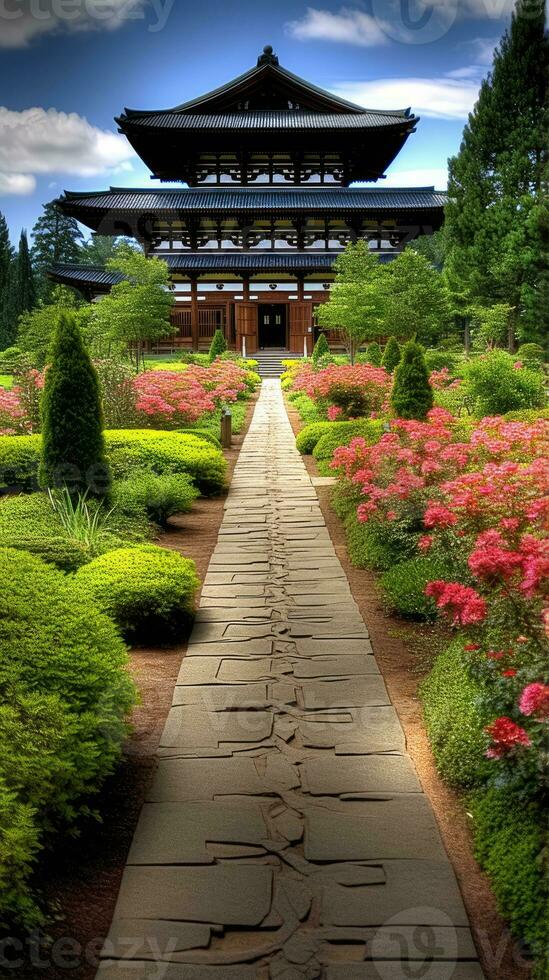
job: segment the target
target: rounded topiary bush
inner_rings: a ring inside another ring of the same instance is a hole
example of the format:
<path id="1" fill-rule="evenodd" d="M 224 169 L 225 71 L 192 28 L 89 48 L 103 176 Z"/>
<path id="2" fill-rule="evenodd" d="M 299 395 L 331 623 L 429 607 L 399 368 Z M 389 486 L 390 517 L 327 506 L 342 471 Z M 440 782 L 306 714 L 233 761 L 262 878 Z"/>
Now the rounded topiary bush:
<path id="1" fill-rule="evenodd" d="M 117 549 L 99 557 L 77 571 L 76 579 L 79 585 L 118 625 L 126 637 L 132 641 L 159 643 L 180 639 L 188 628 L 193 614 L 195 596 L 199 583 L 194 562 L 173 551 L 153 545 Z"/>
<path id="2" fill-rule="evenodd" d="M 227 344 L 222 330 L 218 328 L 215 332 L 211 343 L 208 356 L 209 362 L 213 362 L 218 356 L 220 356 L 227 351 Z"/>
<path id="3" fill-rule="evenodd" d="M 127 670 L 127 651 L 114 625 L 80 589 L 73 578 L 68 577 L 30 554 L 0 547 L 0 688 L 2 692 L 0 715 L 0 918 L 16 920 L 26 926 L 40 922 L 40 916 L 27 882 L 35 855 L 55 828 L 89 813 L 89 796 L 98 792 L 120 755 L 122 742 L 128 732 L 125 719 L 135 700 L 135 689 Z"/>
<path id="4" fill-rule="evenodd" d="M 446 781 L 453 787 L 472 787 L 480 784 L 490 775 L 493 765 L 485 757 L 487 741 L 483 728 L 492 720 L 483 705 L 483 688 L 470 674 L 461 642 L 456 640 L 438 656 L 430 673 L 421 686 L 425 722 L 438 770 Z"/>
<path id="5" fill-rule="evenodd" d="M 219 449 L 221 449 L 221 442 L 210 430 L 198 427 L 196 428 L 184 428 L 176 430 L 175 431 L 185 435 L 193 436 L 209 443 Z"/>
<path id="6" fill-rule="evenodd" d="M 382 358 L 381 365 L 387 372 L 392 373 L 400 361 L 401 357 L 401 351 L 399 343 L 394 336 L 391 336 L 386 343 Z"/>
<path id="7" fill-rule="evenodd" d="M 321 436 L 328 432 L 335 423 L 327 421 L 320 421 L 308 424 L 302 429 L 296 438 L 296 446 L 299 452 L 303 455 L 310 455 Z"/>
<path id="8" fill-rule="evenodd" d="M 312 356 L 312 363 L 316 366 L 319 360 L 330 353 L 329 347 L 326 336 L 324 332 L 320 332 L 313 349 Z"/>
<path id="9" fill-rule="evenodd" d="M 132 515 L 145 513 L 149 519 L 162 527 L 166 527 L 171 516 L 190 511 L 198 493 L 190 477 L 184 474 L 157 474 L 144 470 L 133 472 L 127 479 L 115 483 L 112 494 L 112 500 L 116 509 L 125 514 Z"/>
<path id="10" fill-rule="evenodd" d="M 425 586 L 431 581 L 451 577 L 451 570 L 446 563 L 429 556 L 418 556 L 399 563 L 390 568 L 382 575 L 380 583 L 384 599 L 389 606 L 401 615 L 407 618 L 427 620 L 432 620 L 436 618 L 437 610 L 433 599 L 425 595 Z"/>
<path id="11" fill-rule="evenodd" d="M 226 463 L 222 452 L 209 443 L 193 434 L 155 430 L 106 430 L 105 435 L 108 455 L 114 477 L 127 477 L 135 468 L 145 468 L 157 473 L 186 473 L 190 475 L 201 493 L 207 495 L 218 493 L 225 488 Z"/>
<path id="12" fill-rule="evenodd" d="M 382 360 L 382 353 L 381 348 L 378 342 L 374 341 L 369 344 L 366 349 L 366 362 L 378 367 L 381 366 Z"/>
<path id="13" fill-rule="evenodd" d="M 396 416 L 403 419 L 425 419 L 428 412 L 433 406 L 434 400 L 433 391 L 429 381 L 429 375 L 425 360 L 423 348 L 414 341 L 408 341 L 403 349 L 401 359 L 395 370 L 393 386 L 391 394 L 391 406 Z"/>
<path id="14" fill-rule="evenodd" d="M 21 487 L 21 489 L 38 489 L 38 470 L 40 461 L 41 445 L 41 437 L 37 435 L 9 435 L 0 437 L 0 487 Z"/>
<path id="15" fill-rule="evenodd" d="M 320 472 L 324 475 L 333 475 L 330 465 L 335 450 L 340 446 L 348 446 L 353 438 L 363 437 L 368 445 L 373 445 L 380 439 L 383 432 L 383 424 L 381 420 L 373 419 L 356 419 L 358 420 L 332 423 L 331 427 L 323 433 L 316 443 L 312 453 L 318 464 Z"/>
<path id="16" fill-rule="evenodd" d="M 59 518 L 54 511 L 47 497 L 43 492 L 25 495 L 11 496 L 0 499 L 0 546 L 29 552 L 65 571 L 74 571 L 89 559 L 90 555 L 84 544 L 68 538 Z"/>

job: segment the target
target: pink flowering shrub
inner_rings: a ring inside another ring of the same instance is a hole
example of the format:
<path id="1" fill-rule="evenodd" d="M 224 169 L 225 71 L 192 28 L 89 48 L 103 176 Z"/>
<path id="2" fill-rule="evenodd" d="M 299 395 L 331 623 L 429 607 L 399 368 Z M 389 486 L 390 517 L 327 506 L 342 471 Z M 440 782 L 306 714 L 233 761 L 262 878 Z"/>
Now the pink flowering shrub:
<path id="1" fill-rule="evenodd" d="M 30 434 L 39 430 L 40 420 L 40 411 L 39 402 L 44 383 L 44 374 L 34 369 L 22 372 L 17 378 L 14 387 L 9 391 L 0 386 L 0 435 L 7 435 Z"/>
<path id="2" fill-rule="evenodd" d="M 315 402 L 323 414 L 330 419 L 362 417 L 379 412 L 387 401 L 391 384 L 391 377 L 384 369 L 370 364 L 355 364 L 330 365 L 318 371 L 310 364 L 306 364 L 294 373 L 292 386 L 293 390 L 303 392 Z M 340 410 L 334 417 L 333 411 L 334 407 Z"/>
<path id="3" fill-rule="evenodd" d="M 207 413 L 215 412 L 222 404 L 235 401 L 246 392 L 246 371 L 231 361 L 216 360 L 212 365 L 205 367 L 192 364 L 182 371 L 149 371 L 137 376 L 133 383 L 136 396 L 136 409 L 141 423 L 160 428 L 174 428 L 195 423 Z"/>

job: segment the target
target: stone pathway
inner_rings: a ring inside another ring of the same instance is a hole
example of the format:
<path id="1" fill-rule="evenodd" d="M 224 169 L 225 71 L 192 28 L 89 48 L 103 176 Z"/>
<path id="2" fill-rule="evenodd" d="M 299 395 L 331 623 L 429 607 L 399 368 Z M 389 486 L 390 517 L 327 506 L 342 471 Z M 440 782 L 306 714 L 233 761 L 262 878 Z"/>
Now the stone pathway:
<path id="1" fill-rule="evenodd" d="M 464 906 L 430 807 L 405 749 L 404 736 L 374 658 L 366 629 L 327 531 L 313 486 L 296 448 L 277 380 L 265 382 L 236 468 L 217 545 L 210 564 L 187 657 L 183 662 L 160 747 L 157 775 L 137 826 L 99 976 L 103 980 L 314 980 L 400 980 L 412 976 L 428 980 L 482 980 Z"/>

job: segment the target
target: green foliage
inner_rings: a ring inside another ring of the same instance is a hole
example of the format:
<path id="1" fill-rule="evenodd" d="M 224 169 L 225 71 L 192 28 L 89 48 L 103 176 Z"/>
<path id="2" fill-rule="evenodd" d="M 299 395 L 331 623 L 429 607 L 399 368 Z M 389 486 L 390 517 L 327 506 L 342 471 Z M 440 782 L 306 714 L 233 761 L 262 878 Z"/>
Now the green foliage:
<path id="1" fill-rule="evenodd" d="M 206 496 L 220 493 L 225 487 L 226 464 L 223 454 L 211 444 L 192 434 L 145 429 L 141 430 L 107 430 L 105 434 L 108 457 L 115 477 L 122 478 L 129 476 L 134 469 L 147 469 L 159 474 L 166 473 L 188 474 L 193 480 L 201 494 Z"/>
<path id="2" fill-rule="evenodd" d="M 72 496 L 65 486 L 60 490 L 52 491 L 48 489 L 48 497 L 50 505 L 70 541 L 80 544 L 92 555 L 100 550 L 102 541 L 109 527 L 110 512 L 96 505 L 91 504 L 84 495 Z"/>
<path id="3" fill-rule="evenodd" d="M 135 369 L 127 358 L 112 355 L 108 358 L 95 360 L 94 365 L 98 376 L 105 427 L 116 428 L 132 425 L 136 420 L 135 401 L 135 391 L 133 385 L 135 377 Z"/>
<path id="4" fill-rule="evenodd" d="M 316 308 L 316 313 L 319 324 L 327 329 L 337 330 L 340 334 L 352 364 L 362 342 L 380 336 L 384 330 L 383 323 L 387 300 L 384 267 L 369 250 L 366 241 L 360 241 L 348 244 L 344 252 L 338 256 L 335 264 L 336 278 L 330 292 L 330 299 Z"/>
<path id="5" fill-rule="evenodd" d="M 381 366 L 382 358 L 382 351 L 378 341 L 369 343 L 366 349 L 366 362 L 374 366 Z"/>
<path id="6" fill-rule="evenodd" d="M 517 359 L 526 367 L 536 370 L 542 370 L 545 360 L 545 351 L 539 344 L 533 343 L 526 343 L 519 346 L 517 353 Z"/>
<path id="7" fill-rule="evenodd" d="M 162 527 L 167 527 L 169 518 L 175 514 L 189 512 L 198 493 L 190 477 L 184 474 L 166 474 L 158 475 L 146 470 L 139 470 L 132 473 L 127 479 L 116 482 L 113 488 L 112 499 L 116 509 L 130 515 L 146 514 L 149 519 Z"/>
<path id="8" fill-rule="evenodd" d="M 19 246 L 12 273 L 14 279 L 13 298 L 13 313 L 16 319 L 24 312 L 32 309 L 37 299 L 37 293 L 34 278 L 34 273 L 31 261 L 26 230 L 22 230 L 20 237 Z"/>
<path id="9" fill-rule="evenodd" d="M 157 473 L 188 473 L 202 494 L 207 495 L 218 493 L 224 489 L 226 464 L 222 453 L 210 439 L 206 441 L 193 430 L 179 432 L 145 429 L 122 429 L 105 431 L 106 453 L 115 478 L 126 478 L 135 469 L 147 469 Z M 26 489 L 36 489 L 42 438 L 38 435 L 27 436 L 4 436 L 0 438 L 0 486 L 16 487 L 22 485 Z"/>
<path id="10" fill-rule="evenodd" d="M 401 339 L 416 337 L 423 342 L 434 342 L 451 322 L 452 316 L 450 302 L 445 283 L 441 275 L 426 258 L 411 249 L 406 249 L 384 268 L 387 280 L 388 302 L 385 317 L 384 332 Z"/>
<path id="11" fill-rule="evenodd" d="M 200 428 L 183 428 L 175 431 L 188 435 L 191 435 L 204 441 L 209 443 L 218 449 L 221 449 L 221 444 L 220 439 L 215 436 L 213 432 L 208 429 L 198 427 Z"/>
<path id="12" fill-rule="evenodd" d="M 392 566 L 382 576 L 380 582 L 384 598 L 388 605 L 401 615 L 407 618 L 425 620 L 435 620 L 437 613 L 434 601 L 425 595 L 425 588 L 428 582 L 439 579 L 452 578 L 452 572 L 448 564 L 429 556 L 418 556 Z"/>
<path id="13" fill-rule="evenodd" d="M 126 637 L 135 641 L 155 643 L 180 640 L 193 615 L 195 594 L 199 584 L 194 562 L 175 552 L 152 545 L 145 545 L 132 548 L 120 548 L 101 556 L 79 570 L 76 576 L 77 583 L 90 598 L 117 623 Z"/>
<path id="14" fill-rule="evenodd" d="M 481 866 L 488 874 L 501 913 L 509 922 L 513 933 L 527 942 L 537 961 L 536 977 L 543 979 L 549 966 L 549 919 L 547 913 L 547 891 L 543 865 L 543 849 L 545 845 L 545 816 L 541 807 L 534 802 L 518 797 L 510 788 L 493 786 L 486 791 L 477 791 L 470 801 L 474 829 L 475 855 Z"/>
<path id="15" fill-rule="evenodd" d="M 312 361 L 314 366 L 317 367 L 319 360 L 325 356 L 330 354 L 329 346 L 324 332 L 320 332 L 314 347 L 312 354 Z"/>
<path id="16" fill-rule="evenodd" d="M 37 276 L 37 286 L 39 298 L 49 303 L 55 285 L 47 277 L 47 270 L 57 263 L 74 263 L 80 261 L 80 247 L 83 240 L 83 236 L 75 219 L 63 214 L 54 201 L 44 204 L 42 214 L 35 224 L 32 231 L 33 246 L 32 253 L 33 266 Z"/>
<path id="17" fill-rule="evenodd" d="M 505 418 L 509 420 L 531 423 L 541 419 L 544 420 L 549 421 L 549 408 L 544 408 L 542 409 L 524 409 L 511 412 L 505 413 Z"/>
<path id="18" fill-rule="evenodd" d="M 401 361 L 395 370 L 394 379 L 391 395 L 391 406 L 396 416 L 403 419 L 424 419 L 433 405 L 433 392 L 429 382 L 429 377 L 422 347 L 414 341 L 409 341 L 403 348 Z"/>
<path id="19" fill-rule="evenodd" d="M 329 466 L 336 448 L 348 445 L 353 438 L 363 437 L 368 445 L 372 445 L 378 441 L 383 431 L 383 424 L 381 420 L 357 419 L 352 421 L 334 422 L 330 424 L 330 428 L 323 433 L 317 441 L 313 449 L 313 455 L 319 466 L 319 471 L 324 475 L 334 475 Z"/>
<path id="20" fill-rule="evenodd" d="M 0 211 L 0 350 L 13 345 L 16 333 L 15 319 L 11 307 L 11 284 L 13 253 L 13 249 L 11 245 L 9 231 L 4 215 Z"/>
<path id="21" fill-rule="evenodd" d="M 122 274 L 124 279 L 112 287 L 110 293 L 94 306 L 92 327 L 96 345 L 98 341 L 108 339 L 133 348 L 135 355 L 137 369 L 139 369 L 142 349 L 144 341 L 156 341 L 172 332 L 170 317 L 173 301 L 169 288 L 170 282 L 167 264 L 159 258 L 147 258 L 124 243 L 117 250 L 116 257 L 107 262 L 107 270 Z"/>
<path id="22" fill-rule="evenodd" d="M 471 787 L 481 784 L 490 773 L 490 764 L 484 755 L 487 742 L 483 729 L 490 719 L 483 708 L 483 691 L 478 681 L 472 678 L 468 669 L 461 642 L 457 640 L 438 656 L 430 673 L 421 686 L 425 723 L 438 769 L 443 778 L 453 787 Z"/>
<path id="23" fill-rule="evenodd" d="M 135 689 L 127 671 L 127 652 L 111 621 L 90 602 L 74 581 L 29 554 L 0 548 L 0 644 L 3 652 L 0 667 L 0 850 L 0 918 L 29 928 L 41 923 L 41 914 L 27 880 L 38 853 L 53 831 L 89 814 L 89 796 L 97 793 L 118 760 L 127 730 L 125 718 L 135 701 Z"/>
<path id="24" fill-rule="evenodd" d="M 109 492 L 110 474 L 105 455 L 102 427 L 103 420 L 97 375 L 83 344 L 79 328 L 73 317 L 64 316 L 59 319 L 52 349 L 52 361 L 47 372 L 42 403 L 43 434 L 40 479 L 42 485 L 53 488 L 67 485 L 72 493 L 85 492 L 100 497 Z"/>
<path id="25" fill-rule="evenodd" d="M 210 363 L 223 354 L 227 349 L 227 344 L 222 330 L 218 328 L 215 332 L 210 346 L 208 358 Z"/>
<path id="26" fill-rule="evenodd" d="M 300 416 L 301 420 L 306 424 L 322 420 L 322 414 L 315 401 L 305 394 L 300 392 L 295 392 L 289 394 L 289 400 Z"/>
<path id="27" fill-rule="evenodd" d="M 534 340 L 547 335 L 549 305 L 543 284 L 546 279 L 546 246 L 544 240 L 548 221 L 545 189 L 546 147 L 547 142 L 545 6 L 543 0 L 518 0 L 510 25 L 495 52 L 492 70 L 481 86 L 478 100 L 465 127 L 459 153 L 449 161 L 449 195 L 444 230 L 447 253 L 445 271 L 452 285 L 468 301 L 488 306 L 496 302 L 507 303 L 513 308 L 519 335 Z"/>
<path id="28" fill-rule="evenodd" d="M 481 357 L 473 359 L 468 363 L 465 373 L 466 382 L 475 406 L 475 414 L 483 416 L 504 414 L 511 411 L 544 406 L 546 402 L 543 375 L 528 368 L 515 368 L 516 359 L 502 350 L 494 350 Z"/>
<path id="29" fill-rule="evenodd" d="M 507 341 L 512 312 L 511 306 L 507 303 L 499 303 L 488 307 L 476 306 L 471 308 L 472 324 L 471 332 L 473 339 L 474 348 L 481 351 L 502 345 Z"/>
<path id="30" fill-rule="evenodd" d="M 318 441 L 325 433 L 329 432 L 332 427 L 338 423 L 326 421 L 313 422 L 305 426 L 296 437 L 296 446 L 299 452 L 303 455 L 310 455 L 315 447 Z"/>
<path id="31" fill-rule="evenodd" d="M 456 354 L 438 349 L 427 349 L 424 355 L 427 368 L 429 373 L 433 371 L 439 371 L 445 368 L 449 370 L 449 372 L 453 374 L 456 368 L 458 361 Z"/>
<path id="32" fill-rule="evenodd" d="M 86 335 L 88 323 L 92 312 L 92 303 L 78 306 L 75 294 L 68 288 L 61 286 L 57 286 L 50 291 L 48 304 L 41 302 L 33 309 L 22 314 L 18 325 L 17 342 L 23 352 L 28 355 L 32 366 L 42 369 L 47 362 L 54 334 L 60 320 L 64 316 L 71 316 L 76 319 L 84 335 Z"/>
<path id="33" fill-rule="evenodd" d="M 400 361 L 401 357 L 401 350 L 397 340 L 394 336 L 390 336 L 385 346 L 381 363 L 381 365 L 387 372 L 392 373 Z"/>

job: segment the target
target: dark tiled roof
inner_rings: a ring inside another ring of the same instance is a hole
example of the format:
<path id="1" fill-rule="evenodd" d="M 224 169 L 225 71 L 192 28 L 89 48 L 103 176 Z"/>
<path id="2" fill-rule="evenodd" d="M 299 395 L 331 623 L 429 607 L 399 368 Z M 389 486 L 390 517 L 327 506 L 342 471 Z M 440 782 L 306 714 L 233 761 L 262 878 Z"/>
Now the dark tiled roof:
<path id="1" fill-rule="evenodd" d="M 104 268 L 96 266 L 89 266 L 73 264 L 63 264 L 57 263 L 48 270 L 48 275 L 57 281 L 63 281 L 72 282 L 78 284 L 109 288 L 114 285 L 124 280 L 125 277 L 120 273 L 106 271 Z"/>
<path id="2" fill-rule="evenodd" d="M 411 126 L 417 121 L 414 117 L 410 118 L 398 112 L 391 113 L 368 110 L 362 113 L 331 113 L 297 110 L 248 110 L 248 111 L 213 114 L 193 114 L 168 111 L 154 113 L 134 114 L 127 118 L 122 117 L 118 120 L 123 130 L 136 128 L 203 131 L 212 130 L 220 131 L 229 130 L 277 130 L 282 131 L 364 129 L 397 126 Z"/>
<path id="3" fill-rule="evenodd" d="M 59 202 L 65 210 L 133 211 L 138 212 L 199 211 L 290 211 L 295 210 L 344 212 L 349 210 L 360 211 L 436 209 L 444 207 L 448 195 L 431 187 L 421 188 L 302 188 L 235 188 L 230 187 L 188 188 L 178 190 L 113 188 L 100 192 L 65 193 Z"/>

